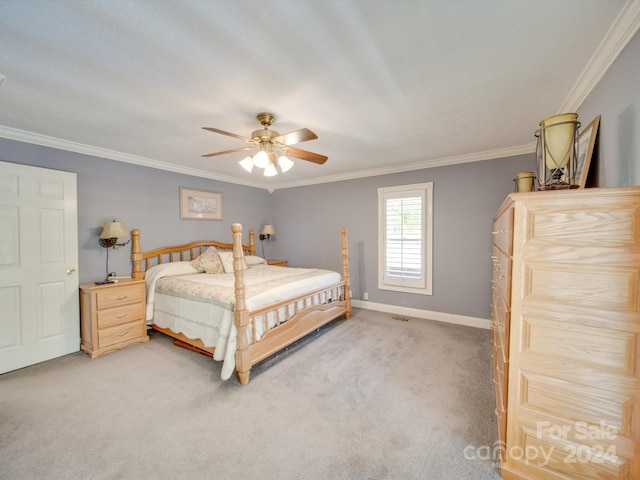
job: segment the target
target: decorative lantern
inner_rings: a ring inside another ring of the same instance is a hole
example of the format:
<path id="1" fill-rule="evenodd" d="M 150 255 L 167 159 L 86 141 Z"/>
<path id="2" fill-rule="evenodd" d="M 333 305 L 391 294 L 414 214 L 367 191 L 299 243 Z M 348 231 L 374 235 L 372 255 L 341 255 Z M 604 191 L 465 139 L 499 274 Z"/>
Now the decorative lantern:
<path id="1" fill-rule="evenodd" d="M 521 172 L 516 174 L 514 179 L 515 185 L 515 192 L 530 192 L 533 190 L 533 186 L 535 178 L 534 172 Z"/>
<path id="2" fill-rule="evenodd" d="M 579 188 L 575 183 L 575 177 L 577 162 L 577 147 L 578 129 L 581 124 L 577 121 L 578 113 L 566 113 L 550 117 L 540 122 L 540 129 L 536 131 L 535 135 L 538 139 L 536 148 L 538 181 L 539 186 L 538 190 L 545 190 Z"/>

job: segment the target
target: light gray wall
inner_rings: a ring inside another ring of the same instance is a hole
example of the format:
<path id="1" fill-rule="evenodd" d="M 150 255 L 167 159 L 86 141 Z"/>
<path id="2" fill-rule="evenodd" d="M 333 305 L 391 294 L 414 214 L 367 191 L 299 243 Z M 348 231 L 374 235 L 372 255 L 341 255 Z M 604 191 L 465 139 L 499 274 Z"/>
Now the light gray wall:
<path id="1" fill-rule="evenodd" d="M 340 227 L 348 227 L 352 286 L 355 298 L 361 299 L 364 292 L 369 292 L 369 301 L 485 318 L 489 317 L 491 232 L 492 218 L 507 194 L 513 190 L 513 178 L 516 172 L 535 170 L 534 154 L 348 181 L 267 192 L 263 190 L 178 174 L 22 143 L 0 138 L 0 160 L 75 172 L 78 179 L 78 201 L 80 281 L 100 280 L 105 274 L 105 250 L 97 245 L 102 223 L 113 218 L 123 221 L 128 228 L 142 230 L 142 249 L 206 238 L 230 238 L 230 223 L 238 222 L 258 232 L 264 223 L 273 223 L 277 235 L 264 245 L 267 258 L 286 258 L 294 266 L 314 266 L 340 270 Z M 434 181 L 434 295 L 426 296 L 377 290 L 377 187 Z M 634 37 L 580 108 L 580 119 L 584 128 L 596 115 L 601 114 L 597 163 L 593 166 L 600 186 L 640 185 L 640 33 Z M 222 192 L 224 197 L 224 220 L 220 222 L 179 220 L 178 190 L 180 185 Z M 111 251 L 110 270 L 126 275 L 130 270 L 130 247 Z"/>
<path id="2" fill-rule="evenodd" d="M 242 223 L 244 231 L 243 241 L 248 244 L 248 229 L 258 230 L 270 218 L 272 198 L 266 190 L 247 187 L 190 176 L 33 145 L 0 138 L 0 161 L 11 162 L 77 173 L 78 206 L 79 282 L 102 280 L 106 275 L 106 250 L 99 246 L 98 239 L 104 222 L 115 219 L 124 223 L 128 230 L 137 229 L 141 231 L 142 250 L 147 250 L 172 244 L 180 244 L 203 239 L 227 239 L 232 242 L 230 227 L 232 223 Z M 223 196 L 223 221 L 181 220 L 179 210 L 179 186 L 222 192 Z M 109 251 L 109 269 L 122 276 L 131 275 L 130 245 Z"/>
<path id="3" fill-rule="evenodd" d="M 280 190 L 273 192 L 274 227 L 278 236 L 265 246 L 269 258 L 287 258 L 291 266 L 313 266 L 340 270 L 340 228 L 348 228 L 350 263 L 350 273 L 354 298 L 362 300 L 364 291 L 368 293 L 370 302 L 404 306 L 434 311 L 485 318 L 489 318 L 491 264 L 492 218 L 506 197 L 514 188 L 513 178 L 517 172 L 535 170 L 535 155 L 531 154 L 519 156 L 332 183 Z M 377 223 L 377 188 L 434 181 L 434 268 L 433 295 L 429 296 L 378 290 L 377 285 L 378 228 Z"/>
<path id="4" fill-rule="evenodd" d="M 596 186 L 610 187 L 640 185 L 640 32 L 637 32 L 578 110 L 581 127 L 586 127 L 597 115 L 601 115 L 598 139 L 598 150 L 597 161 L 594 169 Z"/>
<path id="5" fill-rule="evenodd" d="M 362 299 L 363 292 L 369 292 L 369 301 L 485 318 L 489 317 L 491 218 L 513 186 L 512 179 L 516 172 L 536 170 L 533 155 L 516 157 L 336 183 L 276 191 L 273 206 L 277 236 L 274 241 L 267 244 L 268 256 L 288 258 L 293 265 L 315 265 L 339 269 L 339 227 L 348 226 L 353 298 Z M 424 296 L 377 290 L 377 187 L 416 183 L 434 181 L 434 296 Z M 580 120 L 585 128 L 597 114 L 601 116 L 597 147 L 598 155 L 593 168 L 596 186 L 615 186 L 640 185 L 640 32 L 635 35 L 579 109 Z"/>

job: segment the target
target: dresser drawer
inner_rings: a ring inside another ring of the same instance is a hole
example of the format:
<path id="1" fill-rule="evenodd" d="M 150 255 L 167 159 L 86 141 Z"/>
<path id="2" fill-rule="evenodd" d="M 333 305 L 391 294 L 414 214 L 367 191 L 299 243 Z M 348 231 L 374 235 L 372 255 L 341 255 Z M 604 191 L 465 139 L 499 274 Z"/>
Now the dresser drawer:
<path id="1" fill-rule="evenodd" d="M 494 382 L 496 398 L 496 404 L 497 408 L 506 413 L 507 405 L 507 391 L 508 371 L 507 373 L 508 364 L 501 361 L 499 353 L 496 360 L 494 363 Z"/>
<path id="2" fill-rule="evenodd" d="M 134 321 L 143 321 L 145 312 L 144 304 L 138 303 L 118 307 L 100 310 L 97 311 L 97 325 L 99 330 L 117 325 Z"/>
<path id="3" fill-rule="evenodd" d="M 103 348 L 133 339 L 137 337 L 146 336 L 146 326 L 142 322 L 136 321 L 103 329 L 98 331 L 98 348 L 102 349 Z"/>
<path id="4" fill-rule="evenodd" d="M 492 306 L 492 320 L 496 335 L 496 349 L 498 353 L 498 359 L 504 363 L 508 361 L 509 341 L 510 313 L 505 306 L 500 295 L 498 295 Z"/>
<path id="5" fill-rule="evenodd" d="M 507 256 L 494 246 L 492 259 L 494 267 L 493 275 L 494 285 L 497 286 L 504 300 L 506 306 L 510 306 L 511 288 L 511 280 L 512 262 L 511 258 Z"/>
<path id="6" fill-rule="evenodd" d="M 140 283 L 133 285 L 126 285 L 114 287 L 98 291 L 96 294 L 96 308 L 99 310 L 125 305 L 144 302 L 145 292 L 145 285 Z"/>
<path id="7" fill-rule="evenodd" d="M 494 219 L 494 223 L 492 235 L 493 235 L 493 243 L 503 252 L 510 257 L 513 252 L 512 232 L 513 218 L 513 208 L 509 208 Z"/>

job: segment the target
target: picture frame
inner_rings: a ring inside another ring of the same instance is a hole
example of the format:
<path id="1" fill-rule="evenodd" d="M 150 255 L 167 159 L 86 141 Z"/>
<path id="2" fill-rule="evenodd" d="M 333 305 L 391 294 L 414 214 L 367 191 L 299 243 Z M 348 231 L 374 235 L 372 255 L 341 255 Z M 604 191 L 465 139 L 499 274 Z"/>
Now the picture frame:
<path id="1" fill-rule="evenodd" d="M 580 134 L 577 140 L 577 162 L 575 179 L 579 188 L 585 188 L 591 162 L 600 120 L 600 115 L 598 115 Z"/>
<path id="2" fill-rule="evenodd" d="M 223 200 L 221 192 L 216 192 L 196 189 L 184 187 L 180 187 L 180 218 L 192 220 L 217 220 L 221 221 L 223 218 Z"/>

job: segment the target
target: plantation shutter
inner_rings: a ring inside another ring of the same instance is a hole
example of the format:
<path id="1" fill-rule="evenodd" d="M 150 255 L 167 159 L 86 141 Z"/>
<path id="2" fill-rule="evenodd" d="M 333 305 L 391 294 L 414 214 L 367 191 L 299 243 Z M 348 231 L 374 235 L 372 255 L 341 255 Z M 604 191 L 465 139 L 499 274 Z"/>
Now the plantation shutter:
<path id="1" fill-rule="evenodd" d="M 433 271 L 433 182 L 378 188 L 378 289 L 427 295 L 432 295 Z"/>
<path id="2" fill-rule="evenodd" d="M 424 211 L 425 197 L 424 190 L 409 190 L 411 191 L 391 192 L 385 193 L 384 198 L 384 283 L 392 285 L 399 285 L 420 287 L 424 286 L 424 249 L 423 245 L 424 225 Z"/>

